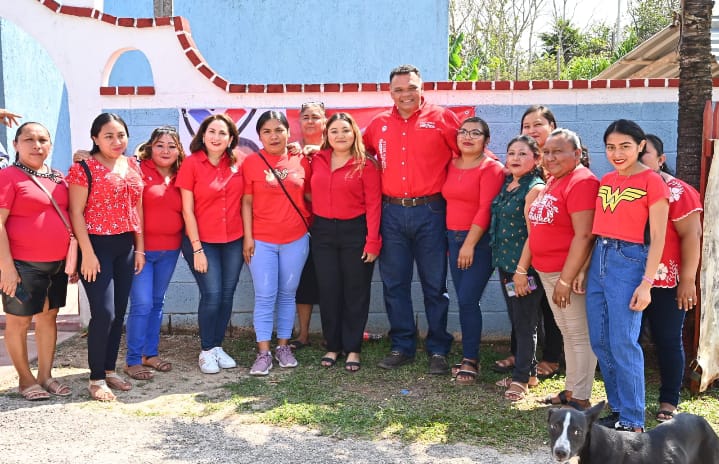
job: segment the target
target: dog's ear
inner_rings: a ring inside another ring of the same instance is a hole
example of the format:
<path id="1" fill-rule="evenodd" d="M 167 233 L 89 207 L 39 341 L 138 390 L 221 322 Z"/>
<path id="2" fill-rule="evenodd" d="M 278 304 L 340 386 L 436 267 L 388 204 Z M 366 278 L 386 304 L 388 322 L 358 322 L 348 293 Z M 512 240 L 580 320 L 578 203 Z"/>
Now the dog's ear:
<path id="1" fill-rule="evenodd" d="M 606 405 L 606 401 L 601 401 L 587 410 L 584 411 L 585 417 L 587 418 L 587 422 L 591 425 L 595 421 L 596 421 L 599 416 L 604 409 L 605 405 Z"/>
<path id="2" fill-rule="evenodd" d="M 548 422 L 551 422 L 552 420 L 553 415 L 560 409 L 556 408 L 549 408 L 548 411 L 548 417 L 547 415 Z"/>

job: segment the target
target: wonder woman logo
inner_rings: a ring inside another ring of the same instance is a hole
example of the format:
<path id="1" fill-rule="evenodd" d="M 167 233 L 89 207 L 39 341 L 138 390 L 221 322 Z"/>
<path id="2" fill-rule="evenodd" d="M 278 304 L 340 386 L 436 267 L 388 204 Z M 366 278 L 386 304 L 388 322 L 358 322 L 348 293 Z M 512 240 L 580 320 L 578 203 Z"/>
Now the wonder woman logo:
<path id="1" fill-rule="evenodd" d="M 622 191 L 618 188 L 614 191 L 612 191 L 611 187 L 607 185 L 602 185 L 599 190 L 598 195 L 602 200 L 602 207 L 605 212 L 608 206 L 612 213 L 622 200 L 630 202 L 637 200 L 647 195 L 646 191 L 630 187 Z"/>

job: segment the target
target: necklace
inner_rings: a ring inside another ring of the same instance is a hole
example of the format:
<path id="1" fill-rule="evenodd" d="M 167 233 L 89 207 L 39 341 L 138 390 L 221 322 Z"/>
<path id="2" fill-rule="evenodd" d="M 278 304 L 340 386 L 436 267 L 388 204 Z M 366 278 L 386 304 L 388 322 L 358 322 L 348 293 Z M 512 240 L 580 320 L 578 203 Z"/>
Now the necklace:
<path id="1" fill-rule="evenodd" d="M 41 173 L 30 168 L 22 164 L 17 160 L 13 165 L 18 168 L 33 176 L 37 177 L 50 179 L 53 183 L 59 184 L 62 182 L 62 178 L 60 174 L 48 168 L 48 172 L 44 173 Z"/>
<path id="2" fill-rule="evenodd" d="M 477 156 L 472 160 L 467 162 L 463 157 L 458 158 L 462 165 L 460 168 L 455 162 L 455 167 L 459 172 L 457 178 L 458 181 L 461 182 L 464 175 L 467 171 L 477 168 L 483 164 L 484 158 L 484 153 Z M 479 163 L 475 166 L 468 167 L 464 168 L 465 164 L 472 164 L 475 163 Z"/>

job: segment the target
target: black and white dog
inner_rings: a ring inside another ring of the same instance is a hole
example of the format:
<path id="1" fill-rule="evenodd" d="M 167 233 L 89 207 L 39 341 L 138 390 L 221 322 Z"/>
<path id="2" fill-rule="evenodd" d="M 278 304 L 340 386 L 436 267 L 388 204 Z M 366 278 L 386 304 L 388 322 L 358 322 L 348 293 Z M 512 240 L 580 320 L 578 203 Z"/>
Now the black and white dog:
<path id="1" fill-rule="evenodd" d="M 647 433 L 622 432 L 607 428 L 595 423 L 606 402 L 601 402 L 584 412 L 580 412 L 572 408 L 550 409 L 548 418 L 551 452 L 554 461 L 565 463 L 577 456 L 580 464 L 702 464 L 719 463 L 719 440 L 715 432 L 704 418 L 690 414 L 678 414 L 671 420 L 661 424 Z"/>

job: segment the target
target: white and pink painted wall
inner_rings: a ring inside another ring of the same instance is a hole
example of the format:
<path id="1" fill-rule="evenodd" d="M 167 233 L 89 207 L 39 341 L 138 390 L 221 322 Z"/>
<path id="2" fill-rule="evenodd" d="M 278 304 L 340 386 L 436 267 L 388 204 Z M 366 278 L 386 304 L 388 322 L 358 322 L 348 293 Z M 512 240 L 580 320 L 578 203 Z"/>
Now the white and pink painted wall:
<path id="1" fill-rule="evenodd" d="M 323 101 L 327 108 L 361 109 L 389 106 L 387 76 L 392 66 L 411 62 L 423 70 L 425 97 L 433 103 L 451 106 L 469 106 L 489 123 L 492 135 L 489 148 L 502 157 L 508 140 L 518 133 L 520 116 L 531 103 L 551 106 L 561 126 L 575 130 L 589 149 L 595 174 L 600 175 L 609 170 L 603 154 L 602 134 L 608 123 L 618 118 L 634 119 L 646 130 L 663 138 L 671 167 L 675 160 L 678 79 L 633 79 L 625 80 L 446 82 L 447 69 L 447 0 L 368 0 L 359 5 L 341 0 L 284 1 L 218 0 L 175 0 L 175 17 L 152 18 L 152 0 L 88 0 L 17 0 L 0 2 L 0 105 L 48 125 L 55 139 L 53 166 L 66 171 L 74 149 L 90 147 L 89 129 L 92 119 L 101 111 L 118 112 L 130 126 L 131 146 L 141 143 L 157 125 L 183 125 L 181 109 L 264 108 L 296 109 L 305 101 Z M 197 291 L 184 263 L 180 261 L 167 297 L 166 318 L 173 326 L 196 324 Z M 483 300 L 485 337 L 507 336 L 508 324 L 498 282 L 491 282 Z M 247 326 L 251 324 L 252 288 L 249 274 L 243 272 L 235 300 L 234 325 Z M 374 283 L 370 327 L 377 330 L 387 326 L 378 274 Z M 422 312 L 420 285 L 416 282 L 414 290 L 417 314 Z M 458 316 L 453 302 L 450 326 L 458 331 Z M 0 132 L 0 142 L 11 140 L 14 132 Z M 450 283 L 450 299 L 455 294 Z M 254 132 L 253 124 L 244 130 Z"/>

